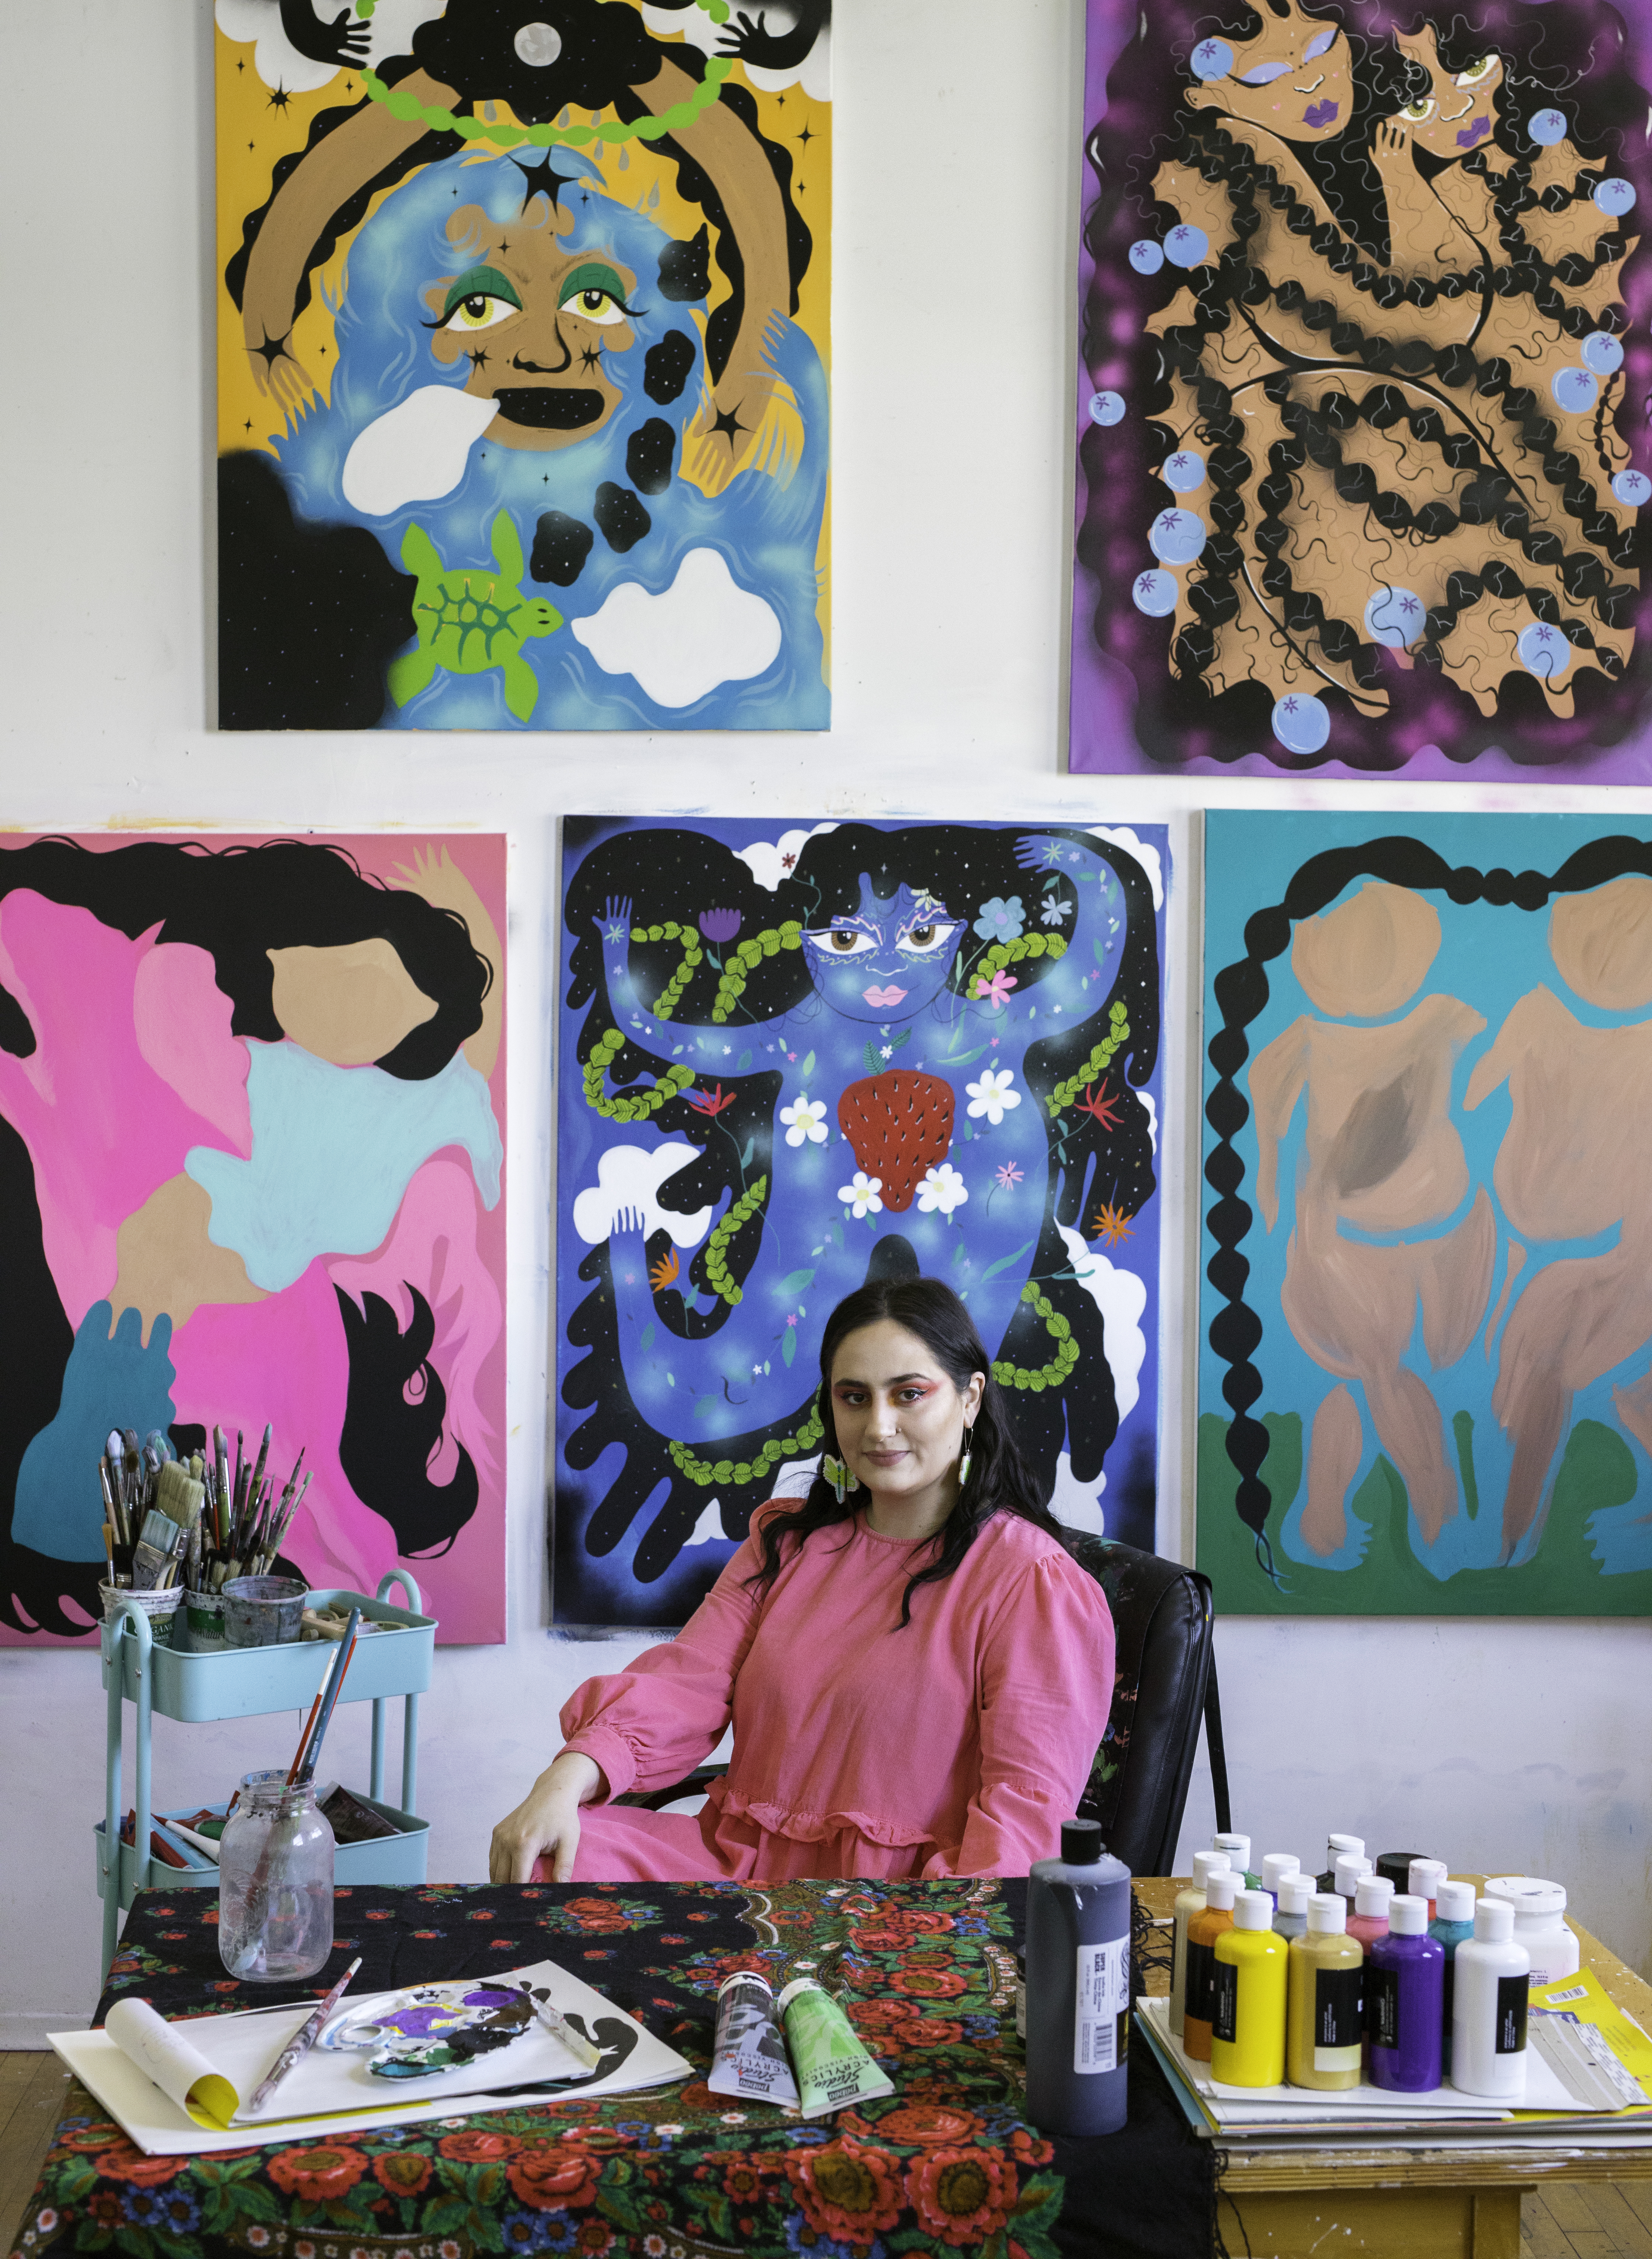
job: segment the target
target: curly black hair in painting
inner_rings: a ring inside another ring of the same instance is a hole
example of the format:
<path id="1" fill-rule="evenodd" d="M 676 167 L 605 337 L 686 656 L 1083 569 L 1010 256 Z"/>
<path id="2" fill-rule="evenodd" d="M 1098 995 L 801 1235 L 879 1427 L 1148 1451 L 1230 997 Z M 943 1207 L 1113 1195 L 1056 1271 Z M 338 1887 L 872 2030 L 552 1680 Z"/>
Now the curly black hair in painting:
<path id="1" fill-rule="evenodd" d="M 1611 482 L 1630 462 L 1619 410 L 1652 388 L 1652 280 L 1631 246 L 1616 181 L 1652 196 L 1645 92 L 1625 66 L 1621 20 L 1606 0 L 1481 0 L 1474 6 L 1394 7 L 1381 0 L 1210 11 L 1171 0 L 1147 14 L 1107 78 L 1107 111 L 1086 146 L 1099 190 L 1084 230 L 1095 274 L 1083 312 L 1086 365 L 1128 403 L 1122 420 L 1087 430 L 1080 445 L 1088 490 L 1078 552 L 1097 589 L 1090 632 L 1135 678 L 1137 739 L 1152 761 L 1232 760 L 1263 748 L 1279 767 L 1397 770 L 1426 745 L 1466 765 L 1493 744 L 1524 766 L 1563 767 L 1625 738 L 1648 711 L 1647 531 Z M 1190 58 L 1285 40 L 1292 30 L 1345 45 L 1352 105 L 1275 132 L 1246 123 L 1250 95 L 1233 75 L 1207 82 Z M 1207 522 L 1202 552 L 1146 612 L 1133 602 L 1155 514 L 1185 500 Z M 1323 700 L 1331 726 L 1319 746 L 1274 732 L 1276 703 L 1296 695 Z M 1445 137 L 1431 89 L 1463 89 L 1473 126 Z M 1194 495 L 1164 474 L 1170 458 L 1197 445 L 1207 482 Z M 1527 128 L 1542 115 L 1561 123 L 1540 146 Z"/>

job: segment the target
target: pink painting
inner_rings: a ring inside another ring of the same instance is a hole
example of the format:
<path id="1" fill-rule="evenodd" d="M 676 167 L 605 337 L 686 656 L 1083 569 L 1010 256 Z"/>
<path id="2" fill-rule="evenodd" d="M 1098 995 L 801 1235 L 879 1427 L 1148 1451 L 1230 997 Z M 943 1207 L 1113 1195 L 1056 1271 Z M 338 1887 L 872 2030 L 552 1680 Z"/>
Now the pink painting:
<path id="1" fill-rule="evenodd" d="M 267 1422 L 274 1429 L 270 1469 L 283 1482 L 302 1446 L 312 1479 L 277 1564 L 317 1586 L 372 1591 L 388 1570 L 407 1564 L 448 1643 L 504 1638 L 504 838 L 495 836 L 211 837 L 206 840 L 109 834 L 17 839 L 0 847 L 0 1229 L 8 1258 L 0 1389 L 0 1645 L 63 1645 L 94 1639 L 105 1563 L 96 1460 L 110 1428 L 161 1432 L 182 1456 L 221 1425 L 255 1449 Z"/>

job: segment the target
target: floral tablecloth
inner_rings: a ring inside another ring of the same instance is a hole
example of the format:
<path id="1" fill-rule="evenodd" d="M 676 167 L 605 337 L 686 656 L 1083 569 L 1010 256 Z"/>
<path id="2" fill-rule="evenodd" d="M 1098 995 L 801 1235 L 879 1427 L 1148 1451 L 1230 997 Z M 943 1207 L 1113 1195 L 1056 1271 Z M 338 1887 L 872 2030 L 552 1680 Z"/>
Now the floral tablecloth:
<path id="1" fill-rule="evenodd" d="M 595 2100 L 573 2099 L 294 2145 L 185 2158 L 144 2156 L 77 2084 L 22 2225 L 21 2254 L 114 2251 L 135 2259 L 468 2259 L 480 2253 L 637 2255 L 637 2259 L 892 2259 L 894 2253 L 981 2254 L 984 2259 L 1185 2259 L 1210 2248 L 1214 2159 L 1189 2133 L 1144 2047 L 1132 2053 L 1130 2125 L 1107 2141 L 1048 2141 L 1022 2118 L 1024 2056 L 1014 2031 L 1013 1990 L 1025 1884 L 964 1881 L 926 1884 L 671 1885 L 364 1887 L 338 1892 L 336 1953 L 313 1985 L 287 1989 L 294 2001 L 320 1992 L 359 1951 L 361 1989 L 468 1977 L 550 1956 L 603 1992 L 694 2063 L 697 2075 L 680 2087 Z M 810 2124 L 766 2106 L 734 2106 L 706 2088 L 717 1983 L 733 1967 L 759 1967 L 775 1982 L 798 1959 L 814 1961 L 894 2081 L 894 2095 Z M 216 1955 L 216 1894 L 146 1890 L 134 1905 L 96 2020 L 118 1997 L 142 1996 L 171 2016 L 263 2004 L 283 1992 L 228 1978 Z"/>

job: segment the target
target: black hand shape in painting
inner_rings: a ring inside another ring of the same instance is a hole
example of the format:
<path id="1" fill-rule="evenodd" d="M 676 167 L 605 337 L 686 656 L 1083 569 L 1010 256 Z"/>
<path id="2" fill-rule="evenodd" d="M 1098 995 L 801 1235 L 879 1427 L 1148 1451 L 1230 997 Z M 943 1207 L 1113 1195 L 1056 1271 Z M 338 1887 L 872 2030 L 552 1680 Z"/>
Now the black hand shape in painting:
<path id="1" fill-rule="evenodd" d="M 766 11 L 759 11 L 754 18 L 743 11 L 737 14 L 734 24 L 725 27 L 718 46 L 723 53 L 736 55 L 755 68 L 774 70 L 794 69 L 808 58 L 821 31 L 830 23 L 830 0 L 795 0 L 795 23 L 789 32 L 771 33 L 766 25 Z"/>
<path id="2" fill-rule="evenodd" d="M 344 64 L 358 63 L 367 54 L 370 35 L 367 24 L 355 18 L 351 8 L 343 9 L 328 25 L 319 21 L 307 0 L 277 0 L 283 32 L 291 47 L 310 61 Z"/>
<path id="3" fill-rule="evenodd" d="M 501 2099 L 554 2091 L 559 2093 L 602 2079 L 620 2070 L 637 2043 L 640 2027 L 629 2017 L 617 2015 L 599 2017 L 593 2027 L 579 2013 L 569 2013 L 566 2020 L 602 2051 L 599 2063 L 580 2077 L 536 2082 L 489 2091 L 491 2097 Z"/>

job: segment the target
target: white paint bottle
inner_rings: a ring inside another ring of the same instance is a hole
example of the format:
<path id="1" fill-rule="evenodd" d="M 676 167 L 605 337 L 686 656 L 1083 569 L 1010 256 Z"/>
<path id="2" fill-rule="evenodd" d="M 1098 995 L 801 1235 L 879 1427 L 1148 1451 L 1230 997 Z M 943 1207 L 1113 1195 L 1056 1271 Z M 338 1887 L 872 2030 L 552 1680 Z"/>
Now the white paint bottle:
<path id="1" fill-rule="evenodd" d="M 1207 1850 L 1193 1855 L 1193 1883 L 1178 1892 L 1174 1903 L 1173 1952 L 1169 2015 L 1171 2031 L 1178 2039 L 1183 2036 L 1185 2008 L 1188 1925 L 1193 1915 L 1206 1909 L 1206 1884 L 1211 1873 L 1228 1871 L 1228 1859 L 1226 1851 Z"/>
<path id="2" fill-rule="evenodd" d="M 1531 1985 L 1540 1985 L 1576 1973 L 1581 1963 L 1578 1939 L 1563 1919 L 1568 1898 L 1563 1887 L 1551 1881 L 1523 1876 L 1505 1876 L 1488 1878 L 1484 1887 L 1484 1896 L 1510 1904 L 1514 1911 L 1513 1937 L 1531 1956 Z"/>
<path id="3" fill-rule="evenodd" d="M 1513 1942 L 1514 1909 L 1506 1900 L 1481 1898 L 1476 1906 L 1473 1937 L 1458 1945 L 1455 1956 L 1451 2084 L 1461 2092 L 1518 2104 L 1525 2092 L 1527 2003 L 1532 1961 L 1525 1948 Z"/>

